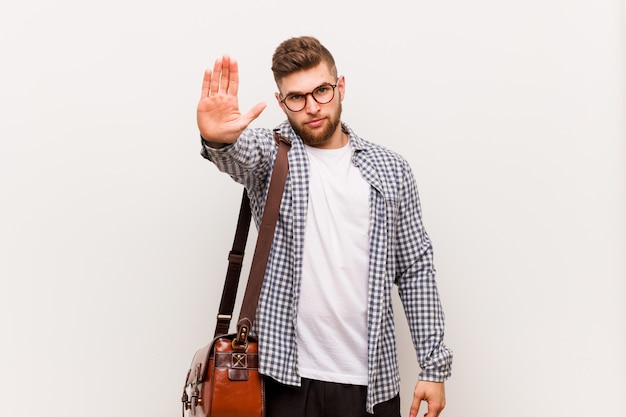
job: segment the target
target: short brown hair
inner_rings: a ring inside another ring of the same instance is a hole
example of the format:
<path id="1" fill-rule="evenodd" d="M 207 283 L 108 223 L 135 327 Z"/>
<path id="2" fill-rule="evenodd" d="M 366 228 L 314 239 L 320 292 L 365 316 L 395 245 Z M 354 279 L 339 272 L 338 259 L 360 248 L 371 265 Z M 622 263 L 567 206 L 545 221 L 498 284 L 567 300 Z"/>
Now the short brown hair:
<path id="1" fill-rule="evenodd" d="M 301 36 L 288 39 L 282 42 L 275 50 L 272 60 L 272 71 L 277 84 L 282 78 L 295 72 L 312 68 L 318 65 L 323 61 L 327 64 L 332 74 L 336 77 L 337 72 L 334 59 L 331 53 L 316 38 L 309 36 Z"/>

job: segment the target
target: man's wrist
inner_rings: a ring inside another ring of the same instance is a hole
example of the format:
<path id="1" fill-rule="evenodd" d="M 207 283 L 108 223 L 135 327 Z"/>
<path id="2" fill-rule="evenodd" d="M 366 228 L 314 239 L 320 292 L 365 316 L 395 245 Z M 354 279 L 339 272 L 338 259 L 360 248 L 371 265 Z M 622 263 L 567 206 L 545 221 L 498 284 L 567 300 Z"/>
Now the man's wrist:
<path id="1" fill-rule="evenodd" d="M 214 142 L 206 140 L 206 139 L 200 135 L 202 142 L 202 143 L 211 148 L 216 149 L 220 149 L 232 144 L 227 143 L 215 142 Z"/>

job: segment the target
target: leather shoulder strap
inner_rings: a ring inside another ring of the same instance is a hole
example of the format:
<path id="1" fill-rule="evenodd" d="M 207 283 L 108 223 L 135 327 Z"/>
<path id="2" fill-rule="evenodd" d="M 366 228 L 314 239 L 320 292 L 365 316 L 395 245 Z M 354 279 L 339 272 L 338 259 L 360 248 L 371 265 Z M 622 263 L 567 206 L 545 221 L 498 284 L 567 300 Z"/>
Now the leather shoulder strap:
<path id="1" fill-rule="evenodd" d="M 278 143 L 278 152 L 270 181 L 268 192 L 258 236 L 247 285 L 241 308 L 237 330 L 236 340 L 239 345 L 246 346 L 247 338 L 255 318 L 258 302 L 272 244 L 289 167 L 287 154 L 292 144 L 275 130 L 275 137 Z"/>
<path id="2" fill-rule="evenodd" d="M 239 214 L 237 226 L 232 248 L 228 256 L 228 266 L 220 304 L 217 317 L 217 325 L 214 333 L 214 337 L 227 334 L 229 329 L 233 311 L 242 268 L 245 249 L 251 221 L 251 212 L 249 198 L 244 188 Z"/>
<path id="3" fill-rule="evenodd" d="M 274 138 L 278 146 L 278 151 L 271 177 L 267 196 L 257 240 L 245 294 L 241 309 L 237 335 L 242 333 L 240 327 L 242 321 L 247 324 L 243 330 L 246 339 L 255 317 L 257 305 L 271 247 L 285 183 L 288 172 L 288 160 L 287 156 L 291 143 L 287 139 L 274 130 Z M 228 257 L 229 263 L 221 299 L 215 332 L 215 337 L 228 333 L 233 311 L 243 262 L 244 252 L 251 220 L 250 203 L 246 190 L 244 190 L 240 210 L 238 222 L 233 245 Z"/>

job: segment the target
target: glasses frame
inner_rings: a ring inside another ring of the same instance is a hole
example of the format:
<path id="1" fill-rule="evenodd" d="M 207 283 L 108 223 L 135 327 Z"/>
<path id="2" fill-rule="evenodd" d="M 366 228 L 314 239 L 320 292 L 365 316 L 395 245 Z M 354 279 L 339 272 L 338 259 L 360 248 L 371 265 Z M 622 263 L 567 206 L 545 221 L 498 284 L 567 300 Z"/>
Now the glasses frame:
<path id="1" fill-rule="evenodd" d="M 285 101 L 288 96 L 282 97 L 282 94 L 279 95 L 280 99 L 279 101 L 291 112 L 300 112 L 306 107 L 307 103 L 307 96 L 311 96 L 315 102 L 321 105 L 330 103 L 334 98 L 335 90 L 339 83 L 339 79 L 338 78 L 335 84 L 327 83 L 322 84 L 316 87 L 313 91 L 300 94 L 296 94 L 304 97 L 304 102 L 303 107 L 298 110 L 293 110 L 287 105 Z M 331 98 L 327 101 L 322 103 L 315 98 L 314 92 L 321 88 L 326 86 L 332 88 L 332 94 Z"/>

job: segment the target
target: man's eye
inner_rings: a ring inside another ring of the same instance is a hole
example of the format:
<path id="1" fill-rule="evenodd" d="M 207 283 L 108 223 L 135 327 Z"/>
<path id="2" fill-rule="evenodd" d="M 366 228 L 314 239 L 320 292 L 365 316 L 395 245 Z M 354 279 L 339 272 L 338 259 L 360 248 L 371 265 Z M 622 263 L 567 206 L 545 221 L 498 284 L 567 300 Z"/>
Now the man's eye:
<path id="1" fill-rule="evenodd" d="M 315 92 L 318 94 L 323 94 L 327 92 L 329 88 L 328 86 L 322 86 L 318 88 L 317 88 Z"/>
<path id="2" fill-rule="evenodd" d="M 300 101 L 302 99 L 302 95 L 291 95 L 286 98 L 290 101 Z"/>

